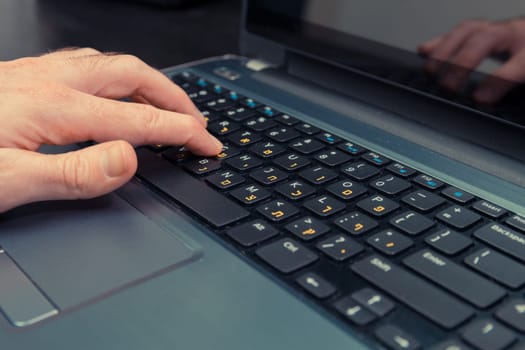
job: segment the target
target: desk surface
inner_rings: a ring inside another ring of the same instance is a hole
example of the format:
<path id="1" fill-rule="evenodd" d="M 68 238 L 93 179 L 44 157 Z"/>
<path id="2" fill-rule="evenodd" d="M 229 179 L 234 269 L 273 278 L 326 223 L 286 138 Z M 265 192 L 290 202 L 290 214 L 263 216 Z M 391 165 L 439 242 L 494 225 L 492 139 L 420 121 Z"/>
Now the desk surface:
<path id="1" fill-rule="evenodd" d="M 8 60 L 23 56 L 35 55 L 62 47 L 93 47 L 103 51 L 112 51 L 134 54 L 155 67 L 161 68 L 205 57 L 238 52 L 238 43 L 240 8 L 240 0 L 225 0 L 193 1 L 194 4 L 178 8 L 157 7 L 123 1 L 95 0 L 0 0 L 0 60 Z"/>

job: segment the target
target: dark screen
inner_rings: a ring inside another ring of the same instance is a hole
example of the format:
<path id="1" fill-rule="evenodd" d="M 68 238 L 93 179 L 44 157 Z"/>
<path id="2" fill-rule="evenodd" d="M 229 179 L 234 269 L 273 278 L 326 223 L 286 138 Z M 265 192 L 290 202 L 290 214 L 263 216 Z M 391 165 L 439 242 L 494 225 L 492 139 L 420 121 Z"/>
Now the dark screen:
<path id="1" fill-rule="evenodd" d="M 525 88 L 522 84 L 525 80 L 525 19 L 521 17 L 525 12 L 525 3 L 515 0 L 509 0 L 503 3 L 483 0 L 465 1 L 444 0 L 439 2 L 424 0 L 289 0 L 285 1 L 256 0 L 248 2 L 246 30 L 284 44 L 293 50 L 311 54 L 391 83 L 475 109 L 520 126 L 525 126 L 524 107 Z"/>

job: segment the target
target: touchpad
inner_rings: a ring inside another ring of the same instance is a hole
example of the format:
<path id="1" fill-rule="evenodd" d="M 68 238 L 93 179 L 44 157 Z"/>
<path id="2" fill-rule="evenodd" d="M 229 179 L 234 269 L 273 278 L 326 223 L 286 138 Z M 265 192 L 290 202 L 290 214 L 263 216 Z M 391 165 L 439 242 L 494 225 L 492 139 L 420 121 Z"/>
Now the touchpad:
<path id="1" fill-rule="evenodd" d="M 94 200 L 49 202 L 28 205 L 4 214 L 0 215 L 0 244 L 19 267 L 60 310 L 66 309 L 107 294 L 173 267 L 177 267 L 196 259 L 200 256 L 200 249 L 193 243 L 185 242 L 177 232 L 169 232 L 157 225 L 117 195 L 111 194 Z"/>

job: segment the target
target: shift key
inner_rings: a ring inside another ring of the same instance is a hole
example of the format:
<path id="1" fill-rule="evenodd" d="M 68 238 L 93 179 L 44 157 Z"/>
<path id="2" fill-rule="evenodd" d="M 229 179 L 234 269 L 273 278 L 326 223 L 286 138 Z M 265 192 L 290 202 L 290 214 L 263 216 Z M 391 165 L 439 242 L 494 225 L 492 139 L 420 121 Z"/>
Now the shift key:
<path id="1" fill-rule="evenodd" d="M 456 327 L 468 319 L 473 315 L 473 309 L 440 289 L 434 286 L 410 272 L 377 255 L 372 255 L 353 264 L 351 268 L 357 274 L 383 290 L 417 312 L 423 315 L 444 328 L 449 329 Z"/>

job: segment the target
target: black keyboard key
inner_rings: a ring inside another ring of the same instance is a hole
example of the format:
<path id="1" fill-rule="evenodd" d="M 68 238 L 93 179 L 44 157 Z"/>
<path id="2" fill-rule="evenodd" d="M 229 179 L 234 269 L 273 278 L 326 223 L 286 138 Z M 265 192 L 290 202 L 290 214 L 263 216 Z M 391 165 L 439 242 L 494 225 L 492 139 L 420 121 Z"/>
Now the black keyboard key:
<path id="1" fill-rule="evenodd" d="M 434 226 L 435 224 L 433 221 L 420 214 L 416 213 L 412 211 L 408 211 L 391 219 L 390 223 L 395 227 L 405 233 L 412 235 L 418 235 Z"/>
<path id="2" fill-rule="evenodd" d="M 351 142 L 344 142 L 336 147 L 352 155 L 358 155 L 366 151 L 364 148 Z"/>
<path id="3" fill-rule="evenodd" d="M 250 98 L 243 99 L 240 103 L 244 106 L 250 109 L 256 109 L 262 106 L 261 105 L 261 104 L 254 100 Z"/>
<path id="4" fill-rule="evenodd" d="M 525 218 L 521 216 L 517 215 L 512 215 L 505 220 L 505 223 L 514 228 L 519 230 L 523 232 L 525 232 Z"/>
<path id="5" fill-rule="evenodd" d="M 209 87 L 210 83 L 206 80 L 202 78 L 197 78 L 196 82 L 195 80 L 196 85 L 197 85 L 202 88 Z"/>
<path id="6" fill-rule="evenodd" d="M 370 311 L 360 305 L 349 296 L 347 296 L 333 303 L 334 308 L 343 316 L 354 324 L 359 326 L 363 326 L 367 325 L 376 320 L 377 317 Z"/>
<path id="7" fill-rule="evenodd" d="M 318 256 L 313 252 L 299 243 L 293 240 L 284 238 L 256 250 L 255 254 L 267 263 L 282 273 L 291 273 L 311 264 L 317 260 Z"/>
<path id="8" fill-rule="evenodd" d="M 352 239 L 347 236 L 339 234 L 330 237 L 323 240 L 316 245 L 316 248 L 331 258 L 337 261 L 343 261 L 357 255 L 363 251 L 364 247 L 359 243 Z"/>
<path id="9" fill-rule="evenodd" d="M 392 350 L 417 350 L 421 348 L 420 344 L 413 336 L 402 330 L 399 327 L 391 325 L 384 325 L 375 330 L 375 336 L 385 345 Z"/>
<path id="10" fill-rule="evenodd" d="M 315 193 L 315 188 L 309 185 L 302 181 L 295 180 L 280 185 L 276 187 L 276 191 L 287 198 L 293 200 L 297 200 L 305 197 Z"/>
<path id="11" fill-rule="evenodd" d="M 179 163 L 194 158 L 194 156 L 191 152 L 184 148 L 180 148 L 172 147 L 163 152 L 162 155 L 165 158 L 173 162 Z"/>
<path id="12" fill-rule="evenodd" d="M 274 117 L 282 113 L 278 111 L 269 106 L 262 106 L 257 109 L 257 112 L 267 117 Z"/>
<path id="13" fill-rule="evenodd" d="M 487 201 L 483 200 L 479 200 L 472 205 L 473 209 L 494 219 L 497 219 L 501 217 L 507 213 L 507 211 L 501 207 Z"/>
<path id="14" fill-rule="evenodd" d="M 246 154 L 242 154 L 237 156 L 233 157 L 230 158 L 225 161 L 228 165 L 236 169 L 236 170 L 243 171 L 249 170 L 257 167 L 261 165 L 263 163 L 262 162 L 258 157 Z"/>
<path id="15" fill-rule="evenodd" d="M 471 194 L 459 189 L 455 187 L 450 186 L 443 189 L 441 193 L 447 197 L 458 203 L 463 204 L 465 204 L 474 199 L 474 196 Z"/>
<path id="16" fill-rule="evenodd" d="M 324 167 L 320 166 L 314 166 L 316 167 L 309 168 L 302 171 L 299 174 L 300 177 L 315 185 L 319 185 L 333 180 L 333 179 L 337 178 L 338 174 L 334 171 Z"/>
<path id="17" fill-rule="evenodd" d="M 236 103 L 224 97 L 221 97 L 216 99 L 209 101 L 205 103 L 205 108 L 209 109 L 213 111 L 219 112 L 232 108 L 235 104 Z"/>
<path id="18" fill-rule="evenodd" d="M 280 154 L 284 152 L 285 148 L 275 143 L 270 141 L 265 141 L 267 142 L 261 142 L 254 145 L 250 148 L 250 151 L 258 156 L 262 158 L 267 158 L 275 156 Z"/>
<path id="19" fill-rule="evenodd" d="M 328 150 L 322 151 L 316 154 L 315 157 L 318 161 L 328 166 L 336 166 L 344 163 L 350 160 L 352 158 L 345 153 L 339 150 L 330 149 Z"/>
<path id="20" fill-rule="evenodd" d="M 365 180 L 378 174 L 379 173 L 379 169 L 363 161 L 359 161 L 343 165 L 341 169 L 344 173 L 356 180 Z"/>
<path id="21" fill-rule="evenodd" d="M 523 262 L 525 262 L 525 236 L 517 232 L 506 227 L 506 226 L 495 223 L 491 223 L 482 227 L 474 232 L 474 236 L 495 248 L 496 248 L 506 253 Z"/>
<path id="22" fill-rule="evenodd" d="M 374 290 L 370 288 L 364 288 L 352 294 L 352 298 L 362 305 L 364 306 L 380 317 L 384 316 L 390 312 L 395 308 L 395 304 L 388 298 Z"/>
<path id="23" fill-rule="evenodd" d="M 244 107 L 236 107 L 238 108 L 233 108 L 226 111 L 222 112 L 222 115 L 236 122 L 240 122 L 251 117 L 255 116 L 255 112 L 252 110 L 248 109 Z"/>
<path id="24" fill-rule="evenodd" d="M 397 255 L 404 252 L 414 244 L 412 240 L 405 236 L 393 230 L 386 230 L 370 237 L 367 241 L 367 243 L 376 249 L 384 254 L 392 256 Z"/>
<path id="25" fill-rule="evenodd" d="M 214 99 L 217 96 L 205 89 L 201 89 L 199 90 L 195 89 L 191 89 L 193 90 L 187 94 L 192 100 L 193 101 L 198 104 L 207 102 Z"/>
<path id="26" fill-rule="evenodd" d="M 233 146 L 227 144 L 223 144 L 223 148 L 222 152 L 217 155 L 216 158 L 222 160 L 230 158 L 239 154 L 240 154 L 240 149 Z"/>
<path id="27" fill-rule="evenodd" d="M 398 266 L 392 264 L 387 259 L 374 255 L 354 263 L 351 267 L 354 272 L 399 300 L 406 305 L 446 329 L 451 329 L 456 327 L 468 319 L 473 315 L 473 309 L 431 284 Z"/>
<path id="28" fill-rule="evenodd" d="M 430 350 L 472 350 L 472 348 L 457 340 L 448 340 L 443 342 L 442 342 L 432 347 Z"/>
<path id="29" fill-rule="evenodd" d="M 289 147 L 294 150 L 303 154 L 310 154 L 318 151 L 324 148 L 325 146 L 320 142 L 312 138 L 303 138 L 295 141 L 289 144 Z"/>
<path id="30" fill-rule="evenodd" d="M 287 126 L 292 126 L 300 122 L 299 121 L 299 120 L 293 117 L 286 114 L 281 114 L 275 118 L 276 121 Z"/>
<path id="31" fill-rule="evenodd" d="M 225 88 L 221 85 L 217 84 L 214 84 L 208 88 L 213 92 L 220 95 L 229 93 L 229 90 Z"/>
<path id="32" fill-rule="evenodd" d="M 201 110 L 201 113 L 207 122 L 210 123 L 216 121 L 220 119 L 220 115 L 215 112 L 210 111 L 206 110 Z"/>
<path id="33" fill-rule="evenodd" d="M 226 231 L 226 235 L 233 239 L 238 243 L 246 247 L 252 246 L 256 244 L 269 239 L 278 235 L 278 231 L 272 226 L 264 220 L 254 220 L 234 227 Z"/>
<path id="34" fill-rule="evenodd" d="M 261 132 L 268 129 L 273 127 L 276 126 L 276 122 L 272 119 L 268 117 L 260 116 L 249 120 L 244 123 L 244 125 L 253 130 L 257 132 Z"/>
<path id="35" fill-rule="evenodd" d="M 525 299 L 519 298 L 520 299 L 515 299 L 507 303 L 503 306 L 497 310 L 496 314 L 495 314 L 497 318 L 505 323 L 523 333 L 525 333 Z"/>
<path id="36" fill-rule="evenodd" d="M 365 233 L 373 229 L 378 226 L 377 222 L 364 214 L 354 211 L 339 217 L 334 220 L 335 224 L 344 231 L 353 235 L 360 235 Z"/>
<path id="37" fill-rule="evenodd" d="M 235 186 L 245 182 L 245 178 L 242 176 L 232 171 L 224 171 L 211 175 L 206 178 L 207 181 L 216 187 L 220 189 L 227 189 Z"/>
<path id="38" fill-rule="evenodd" d="M 290 153 L 279 157 L 274 160 L 275 164 L 289 171 L 293 171 L 298 170 L 305 167 L 311 163 L 309 159 L 296 153 Z"/>
<path id="39" fill-rule="evenodd" d="M 379 178 L 371 182 L 370 186 L 376 189 L 384 194 L 391 195 L 396 195 L 410 188 L 412 184 L 398 177 L 392 175 L 388 175 Z"/>
<path id="40" fill-rule="evenodd" d="M 444 183 L 438 180 L 427 175 L 421 174 L 419 175 L 413 179 L 413 181 L 426 188 L 432 190 L 438 189 L 444 185 Z"/>
<path id="41" fill-rule="evenodd" d="M 417 171 L 414 169 L 399 163 L 391 163 L 386 169 L 391 172 L 397 175 L 405 178 L 414 175 Z"/>
<path id="42" fill-rule="evenodd" d="M 337 200 L 330 196 L 321 196 L 314 198 L 305 202 L 303 206 L 315 214 L 323 217 L 327 217 L 335 214 L 345 209 L 345 204 Z"/>
<path id="43" fill-rule="evenodd" d="M 276 142 L 287 142 L 292 140 L 300 136 L 300 133 L 295 130 L 291 128 L 283 127 L 279 128 L 271 129 L 264 134 L 271 139 Z"/>
<path id="44" fill-rule="evenodd" d="M 363 186 L 357 183 L 355 183 L 349 180 L 343 180 L 335 183 L 327 187 L 326 190 L 341 199 L 346 200 L 350 200 L 355 198 L 367 192 L 367 189 Z"/>
<path id="45" fill-rule="evenodd" d="M 450 229 L 445 228 L 437 231 L 428 236 L 425 240 L 426 243 L 431 246 L 435 249 L 445 254 L 449 255 L 453 255 L 457 254 L 471 246 L 473 243 L 471 239 L 466 236 L 459 233 Z"/>
<path id="46" fill-rule="evenodd" d="M 239 94 L 235 91 L 230 91 L 224 96 L 227 98 L 231 100 L 231 101 L 238 102 L 244 99 L 245 98 L 244 96 Z"/>
<path id="47" fill-rule="evenodd" d="M 296 207 L 289 203 L 285 201 L 279 200 L 274 200 L 258 207 L 257 211 L 270 220 L 274 222 L 277 222 L 285 220 L 299 213 L 299 211 Z"/>
<path id="48" fill-rule="evenodd" d="M 465 263 L 474 269 L 508 287 L 514 289 L 521 288 L 525 283 L 525 266 L 506 256 L 491 249 L 484 248 L 470 255 L 465 258 Z"/>
<path id="49" fill-rule="evenodd" d="M 271 195 L 269 191 L 256 185 L 248 185 L 236 189 L 230 192 L 230 194 L 239 201 L 245 204 L 249 205 L 257 203 L 262 201 L 270 197 Z"/>
<path id="50" fill-rule="evenodd" d="M 378 166 L 382 166 L 388 164 L 391 160 L 374 152 L 367 152 L 361 156 L 362 158 L 371 163 Z"/>
<path id="51" fill-rule="evenodd" d="M 227 139 L 237 146 L 246 146 L 254 144 L 260 141 L 262 139 L 261 138 L 260 134 L 255 133 L 251 131 L 244 130 L 240 130 L 233 133 L 228 136 Z"/>
<path id="52" fill-rule="evenodd" d="M 281 170 L 276 167 L 270 167 L 265 167 L 261 169 L 256 170 L 249 174 L 251 177 L 260 183 L 264 185 L 269 185 L 288 179 L 288 174 Z"/>
<path id="53" fill-rule="evenodd" d="M 452 206 L 440 212 L 436 215 L 436 218 L 449 225 L 455 228 L 460 230 L 465 229 L 473 225 L 481 219 L 479 215 L 468 209 L 458 206 Z"/>
<path id="54" fill-rule="evenodd" d="M 404 259 L 404 264 L 434 282 L 453 293 L 461 297 L 479 308 L 486 308 L 498 301 L 506 295 L 505 290 L 492 282 L 440 255 L 429 250 L 422 250 Z"/>
<path id="55" fill-rule="evenodd" d="M 183 164 L 185 169 L 196 175 L 201 175 L 206 174 L 212 172 L 221 168 L 221 161 L 215 159 L 207 158 L 203 158 L 199 159 L 191 160 Z"/>
<path id="56" fill-rule="evenodd" d="M 395 202 L 385 197 L 378 195 L 373 196 L 369 197 L 358 202 L 357 206 L 364 211 L 377 217 L 385 216 L 399 208 L 399 205 Z"/>
<path id="57" fill-rule="evenodd" d="M 327 132 L 323 132 L 315 136 L 317 139 L 327 144 L 332 145 L 337 143 L 341 141 L 341 138 L 338 137 L 332 134 Z"/>
<path id="58" fill-rule="evenodd" d="M 407 195 L 402 198 L 402 201 L 414 208 L 425 212 L 433 210 L 446 202 L 443 198 L 432 193 L 424 190 L 418 190 Z"/>
<path id="59" fill-rule="evenodd" d="M 155 186 L 162 191 L 216 227 L 222 227 L 240 220 L 248 216 L 249 212 L 231 200 L 214 190 L 206 184 L 196 179 L 182 170 L 150 152 L 143 152 L 146 150 L 138 150 L 139 166 L 137 173 L 138 176 Z"/>
<path id="60" fill-rule="evenodd" d="M 208 130 L 213 134 L 219 136 L 221 136 L 229 134 L 239 129 L 240 125 L 234 122 L 227 120 L 219 120 L 221 121 L 216 121 L 208 125 Z"/>
<path id="61" fill-rule="evenodd" d="M 296 125 L 295 124 L 295 129 L 305 134 L 309 135 L 313 135 L 321 131 L 320 130 L 320 129 L 310 124 L 306 123 L 301 123 Z"/>
<path id="62" fill-rule="evenodd" d="M 330 228 L 321 221 L 313 217 L 307 216 L 294 221 L 291 223 L 285 226 L 285 229 L 303 240 L 311 240 L 325 234 L 330 231 Z"/>
<path id="63" fill-rule="evenodd" d="M 296 282 L 304 289 L 312 295 L 319 299 L 323 299 L 328 297 L 332 295 L 336 292 L 336 288 L 329 282 L 316 274 L 311 272 L 307 272 L 296 279 Z"/>
<path id="64" fill-rule="evenodd" d="M 461 334 L 462 337 L 466 342 L 480 350 L 502 350 L 508 347 L 516 340 L 516 336 L 508 329 L 496 322 L 490 319 L 483 319 L 475 321 L 469 325 L 467 327 Z"/>

